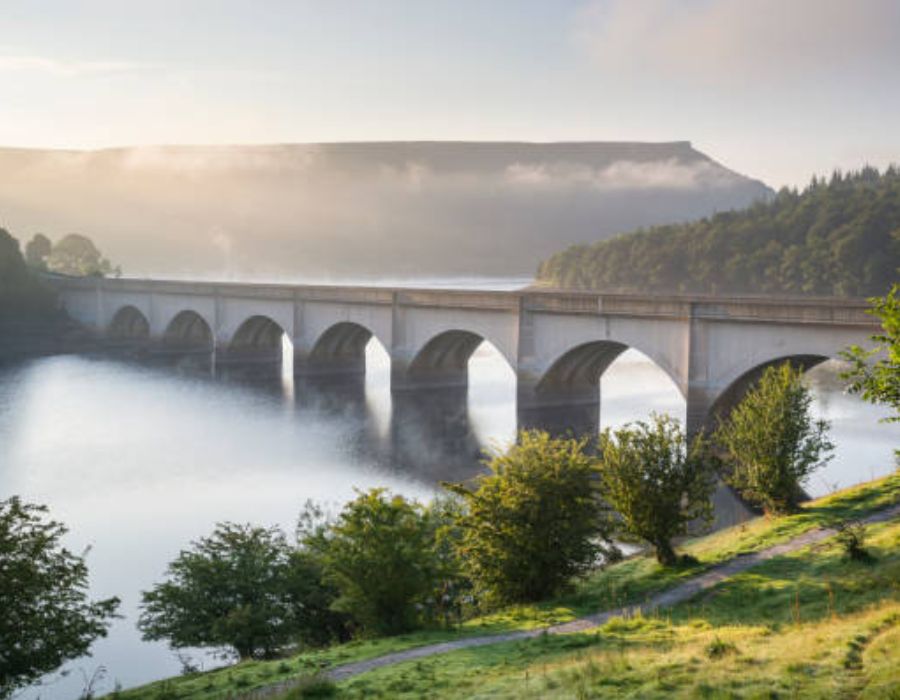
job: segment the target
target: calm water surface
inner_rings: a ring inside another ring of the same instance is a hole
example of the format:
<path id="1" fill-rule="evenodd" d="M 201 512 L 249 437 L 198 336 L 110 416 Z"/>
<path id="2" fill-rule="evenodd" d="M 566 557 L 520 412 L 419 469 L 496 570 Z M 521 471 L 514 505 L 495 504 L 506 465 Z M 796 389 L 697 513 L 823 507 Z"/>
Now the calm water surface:
<path id="1" fill-rule="evenodd" d="M 388 389 L 389 369 L 386 352 L 373 342 L 368 349 L 368 373 L 364 384 L 322 388 L 294 385 L 289 375 L 265 385 L 248 385 L 100 357 L 70 356 L 40 359 L 0 370 L 0 498 L 13 494 L 50 506 L 52 515 L 71 528 L 66 544 L 78 552 L 87 547 L 93 596 L 121 596 L 123 617 L 93 649 L 93 656 L 70 664 L 70 675 L 25 697 L 76 698 L 84 684 L 83 676 L 102 666 L 107 672 L 98 692 L 110 691 L 116 681 L 126 687 L 179 672 L 180 664 L 165 644 L 141 642 L 135 627 L 140 592 L 161 579 L 167 563 L 193 539 L 209 534 L 216 521 L 231 520 L 281 526 L 290 532 L 302 502 L 310 498 L 336 507 L 354 496 L 354 489 L 380 485 L 413 497 L 429 499 L 440 479 L 465 479 L 477 473 L 480 448 L 508 444 L 515 432 L 514 374 L 494 348 L 483 344 L 470 363 L 470 395 L 421 404 L 392 400 Z M 842 393 L 835 363 L 826 363 L 808 374 L 816 398 L 815 413 L 833 422 L 832 437 L 839 447 L 834 462 L 808 485 L 815 495 L 892 471 L 892 449 L 900 443 L 900 428 L 877 423 L 883 412 Z M 640 354 L 630 350 L 618 359 L 603 377 L 602 425 L 618 425 L 661 410 L 684 419 L 684 402 L 667 376 Z"/>

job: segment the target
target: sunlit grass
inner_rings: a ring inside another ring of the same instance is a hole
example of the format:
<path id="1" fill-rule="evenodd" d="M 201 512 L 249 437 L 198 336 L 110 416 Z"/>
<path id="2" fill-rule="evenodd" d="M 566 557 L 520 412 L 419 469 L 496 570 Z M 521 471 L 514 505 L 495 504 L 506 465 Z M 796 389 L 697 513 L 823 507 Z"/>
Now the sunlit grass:
<path id="1" fill-rule="evenodd" d="M 586 666 L 580 680 L 566 681 L 565 673 L 577 674 L 578 661 L 570 658 L 574 649 L 597 656 L 591 663 L 602 669 L 619 668 L 620 691 L 647 688 L 642 672 L 651 667 L 666 680 L 661 687 L 668 687 L 676 673 L 653 659 L 662 652 L 675 654 L 679 662 L 696 658 L 706 667 L 709 660 L 703 651 L 713 640 L 713 628 L 723 642 L 734 644 L 740 651 L 755 640 L 796 633 L 778 626 L 791 626 L 792 605 L 799 601 L 800 625 L 827 624 L 830 615 L 839 615 L 851 628 L 850 616 L 866 616 L 865 607 L 897 594 L 900 566 L 893 558 L 900 550 L 900 528 L 873 525 L 873 545 L 879 549 L 880 563 L 873 567 L 843 562 L 833 544 L 768 562 L 735 577 L 700 600 L 677 607 L 661 616 L 611 622 L 597 634 L 540 637 L 535 641 L 487 646 L 371 672 L 344 684 L 342 693 L 380 692 L 382 697 L 396 697 L 434 687 L 427 696 L 472 697 L 467 692 L 487 692 L 478 680 L 483 674 L 496 679 L 499 698 L 507 685 L 517 690 L 511 696 L 534 692 L 534 697 L 552 697 L 553 687 L 531 680 L 541 674 L 531 666 L 540 658 L 544 668 L 556 669 L 547 682 L 567 689 L 562 696 L 569 697 L 599 671 Z M 272 685 L 314 675 L 329 668 L 427 644 L 476 635 L 542 627 L 606 609 L 636 604 L 722 561 L 783 542 L 816 527 L 831 525 L 843 518 L 858 517 L 900 501 L 900 473 L 846 490 L 807 504 L 801 513 L 780 519 L 760 519 L 681 544 L 680 550 L 699 559 L 699 565 L 665 570 L 651 556 L 639 555 L 600 571 L 577 583 L 570 594 L 538 605 L 510 607 L 463 622 L 459 629 L 427 630 L 395 637 L 356 641 L 275 661 L 247 662 L 230 667 L 153 683 L 117 694 L 128 700 L 217 700 Z M 864 651 L 875 655 L 885 677 L 891 673 L 886 659 L 895 661 L 894 651 L 875 646 Z M 526 684 L 512 673 L 515 668 L 532 675 Z M 726 662 L 734 665 L 747 656 L 742 652 Z M 738 629 L 741 643 L 731 639 Z M 691 686 L 702 697 L 705 689 Z"/>

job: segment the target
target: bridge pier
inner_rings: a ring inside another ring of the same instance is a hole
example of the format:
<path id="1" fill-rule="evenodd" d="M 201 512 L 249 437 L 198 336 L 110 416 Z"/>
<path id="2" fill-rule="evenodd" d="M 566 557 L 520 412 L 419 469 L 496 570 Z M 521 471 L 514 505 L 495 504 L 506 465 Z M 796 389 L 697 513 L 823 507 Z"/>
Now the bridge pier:
<path id="1" fill-rule="evenodd" d="M 593 386 L 568 387 L 566 391 L 561 389 L 554 391 L 544 388 L 525 373 L 521 372 L 517 378 L 517 395 L 516 404 L 518 429 L 541 429 L 558 436 L 570 435 L 575 436 L 596 435 L 599 428 L 601 405 L 601 399 L 599 383 Z"/>

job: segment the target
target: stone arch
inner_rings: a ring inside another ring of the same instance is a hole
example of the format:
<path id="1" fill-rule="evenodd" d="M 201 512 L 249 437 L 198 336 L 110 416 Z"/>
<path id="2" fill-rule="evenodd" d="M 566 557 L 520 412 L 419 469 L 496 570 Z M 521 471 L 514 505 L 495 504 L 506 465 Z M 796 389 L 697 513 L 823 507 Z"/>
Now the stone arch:
<path id="1" fill-rule="evenodd" d="M 108 335 L 112 338 L 120 340 L 145 340 L 150 338 L 150 325 L 146 316 L 137 307 L 127 304 L 116 311 L 108 327 Z"/>
<path id="2" fill-rule="evenodd" d="M 348 321 L 341 321 L 327 328 L 318 338 L 308 356 L 306 365 L 309 370 L 316 373 L 343 372 L 365 373 L 365 353 L 367 344 L 374 337 L 372 331 L 360 324 Z"/>
<path id="3" fill-rule="evenodd" d="M 212 351 L 214 346 L 213 332 L 208 323 L 200 314 L 192 310 L 183 310 L 176 314 L 168 324 L 164 333 L 162 342 L 164 347 L 174 349 L 187 349 L 207 351 Z"/>
<path id="4" fill-rule="evenodd" d="M 534 391 L 538 399 L 568 401 L 580 398 L 596 400 L 599 390 L 599 384 L 602 374 L 616 358 L 629 348 L 626 344 L 614 341 L 592 341 L 575 346 L 555 359 L 540 378 L 535 386 Z"/>
<path id="5" fill-rule="evenodd" d="M 464 386 L 468 379 L 468 361 L 485 338 L 474 332 L 463 330 L 448 330 L 437 334 L 430 339 L 421 347 L 407 367 L 406 374 L 409 382 L 417 385 L 446 386 Z"/>
<path id="6" fill-rule="evenodd" d="M 268 350 L 278 348 L 280 352 L 284 330 L 277 322 L 265 315 L 254 315 L 243 321 L 235 332 L 229 345 L 229 349 L 234 351 L 247 350 Z"/>
<path id="7" fill-rule="evenodd" d="M 804 372 L 830 359 L 828 356 L 816 354 L 795 354 L 782 356 L 760 363 L 746 371 L 728 384 L 715 398 L 703 422 L 704 427 L 714 430 L 719 420 L 726 417 L 754 385 L 759 381 L 766 369 L 789 362 L 791 366 Z"/>
<path id="8" fill-rule="evenodd" d="M 238 327 L 227 347 L 218 356 L 217 362 L 223 367 L 227 367 L 241 374 L 245 369 L 252 374 L 259 372 L 267 374 L 281 371 L 283 364 L 283 349 L 282 344 L 284 333 L 282 326 L 268 316 L 262 315 L 253 315 L 243 321 Z"/>

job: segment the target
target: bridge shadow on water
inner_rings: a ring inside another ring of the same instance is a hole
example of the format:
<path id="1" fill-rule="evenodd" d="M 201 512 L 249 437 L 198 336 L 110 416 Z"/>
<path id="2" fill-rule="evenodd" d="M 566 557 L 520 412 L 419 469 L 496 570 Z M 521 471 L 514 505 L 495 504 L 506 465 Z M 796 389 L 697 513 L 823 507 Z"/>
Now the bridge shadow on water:
<path id="1" fill-rule="evenodd" d="M 294 376 L 279 365 L 248 363 L 218 366 L 210 353 L 157 353 L 136 355 L 117 349 L 112 354 L 116 357 L 189 380 L 231 385 L 265 398 L 270 404 L 281 406 L 298 422 L 328 422 L 338 427 L 341 444 L 337 446 L 350 460 L 358 465 L 434 487 L 444 481 L 466 481 L 485 471 L 483 460 L 488 450 L 503 446 L 489 427 L 479 423 L 477 412 L 470 409 L 467 387 L 432 388 L 391 393 L 386 385 L 371 386 L 363 373 L 346 375 Z M 519 427 L 539 427 L 554 434 L 596 437 L 599 421 L 599 405 L 579 405 L 515 411 L 514 399 L 500 406 Z M 752 514 L 727 487 L 721 484 L 714 497 L 717 529 L 745 520 Z"/>

